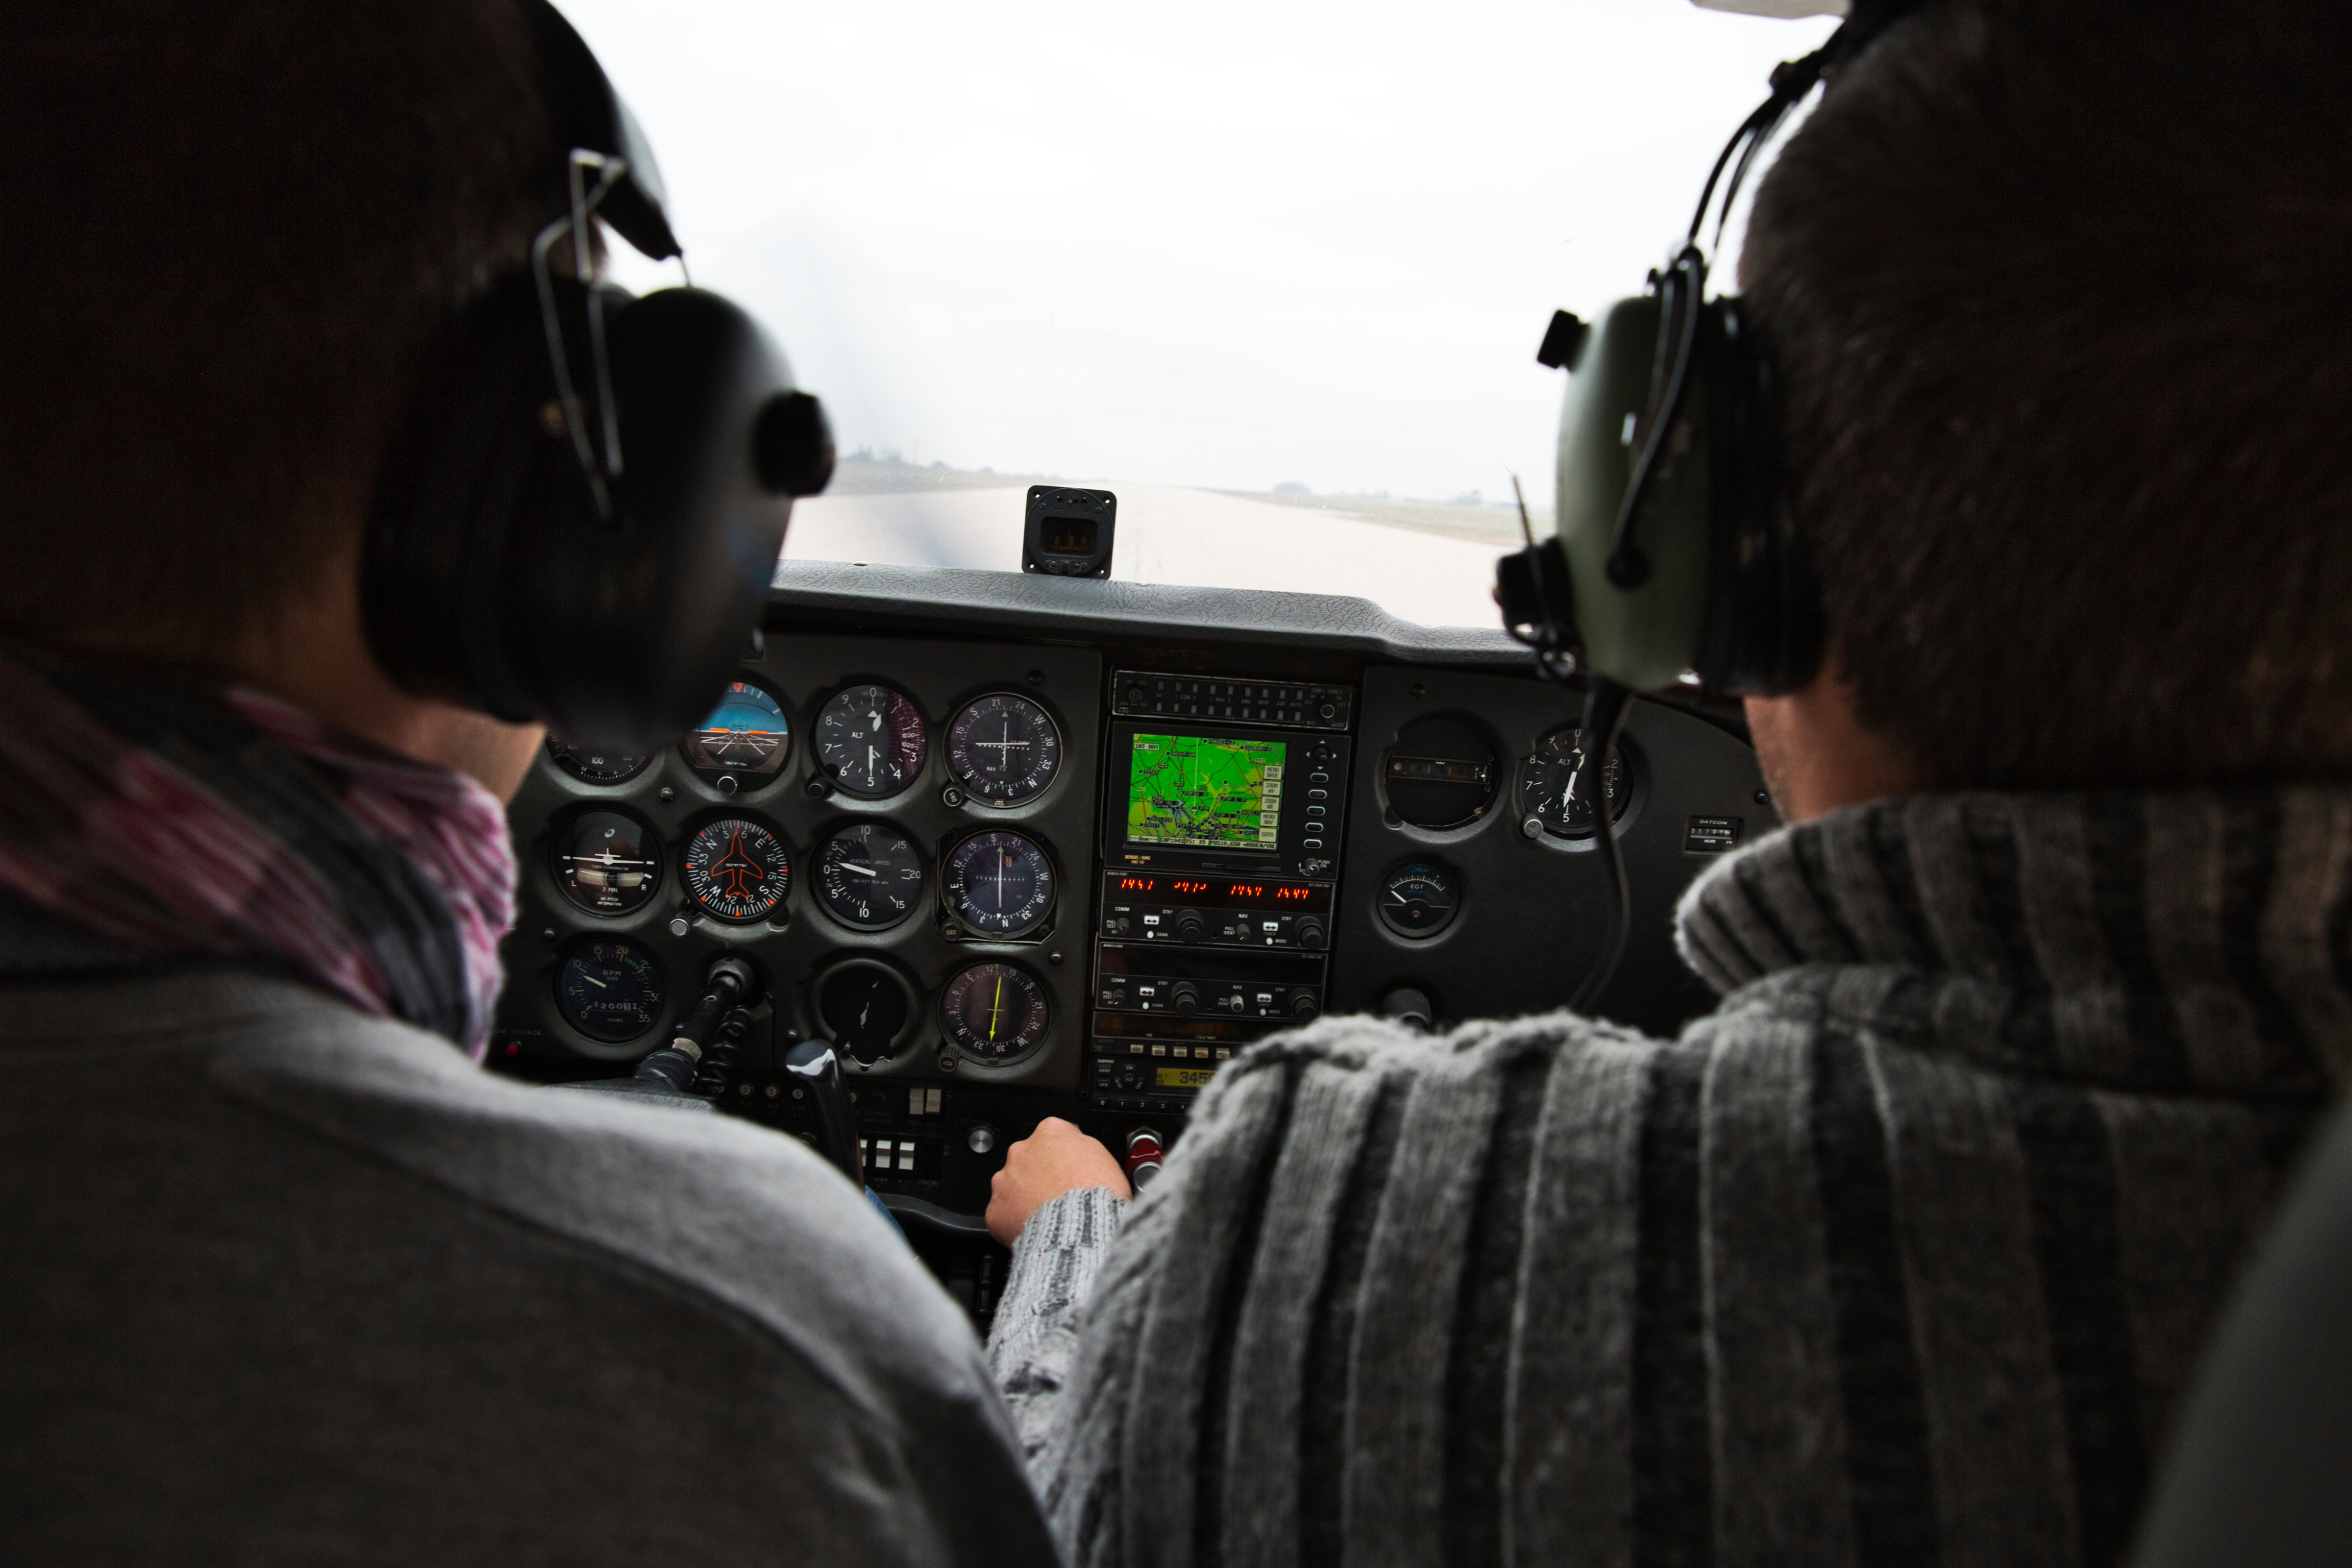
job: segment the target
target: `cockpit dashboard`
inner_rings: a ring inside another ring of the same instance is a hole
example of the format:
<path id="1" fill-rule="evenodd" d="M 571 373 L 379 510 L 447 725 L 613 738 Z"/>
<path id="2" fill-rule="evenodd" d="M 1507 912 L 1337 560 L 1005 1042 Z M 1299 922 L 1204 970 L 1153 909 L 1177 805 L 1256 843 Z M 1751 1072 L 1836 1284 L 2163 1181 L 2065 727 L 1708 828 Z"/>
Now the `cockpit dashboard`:
<path id="1" fill-rule="evenodd" d="M 781 1053 L 812 1037 L 831 1042 L 847 1077 L 866 1177 L 948 1285 L 984 1320 L 1003 1262 L 981 1221 L 1003 1150 L 1049 1114 L 1074 1120 L 1140 1172 L 1175 1142 L 1201 1090 L 1254 1041 L 1327 1014 L 1381 1013 L 1418 1028 L 1549 1010 L 1568 1002 L 1606 940 L 1610 894 L 1591 803 L 1568 796 L 1581 694 L 1539 679 L 1502 633 L 1411 626 L 1359 600 L 952 570 L 784 562 L 761 635 L 708 720 L 672 747 L 631 757 L 551 742 L 511 808 L 521 894 L 490 1051 L 493 1069 L 542 1082 L 621 1075 L 666 1040 L 719 956 L 746 957 L 761 978 L 718 1108 L 806 1136 L 809 1109 Z M 1672 950 L 1672 905 L 1713 860 L 1778 824 L 1736 715 L 1693 702 L 1637 702 L 1606 787 L 1633 900 L 1625 954 L 1595 1011 L 1649 1031 L 1669 1031 L 1713 1001 Z"/>

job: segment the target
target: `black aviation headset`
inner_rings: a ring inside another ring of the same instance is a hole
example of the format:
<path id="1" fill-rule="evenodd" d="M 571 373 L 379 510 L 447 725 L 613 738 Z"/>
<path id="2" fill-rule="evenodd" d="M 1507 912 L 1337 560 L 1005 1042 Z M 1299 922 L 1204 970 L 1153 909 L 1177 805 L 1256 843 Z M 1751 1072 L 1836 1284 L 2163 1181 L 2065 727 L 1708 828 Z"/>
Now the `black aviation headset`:
<path id="1" fill-rule="evenodd" d="M 373 653 L 398 685 L 513 721 L 538 721 L 579 742 L 624 747 L 661 745 L 700 720 L 752 642 L 795 497 L 821 492 L 834 469 L 834 444 L 819 402 L 793 387 L 782 355 L 745 312 L 717 293 L 684 286 L 636 297 L 595 279 L 592 225 L 597 218 L 652 260 L 681 256 L 650 148 L 584 41 L 547 0 L 523 0 L 569 177 L 570 206 L 537 235 L 527 267 L 496 284 L 472 311 L 408 413 L 382 468 L 369 518 L 362 573 L 363 628 Z M 569 274 L 554 265 L 568 245 Z"/>
<path id="2" fill-rule="evenodd" d="M 1778 695 L 1804 686 L 1820 668 L 1825 638 L 1818 580 L 1793 514 L 1783 468 L 1781 409 L 1774 369 L 1737 296 L 1706 297 L 1710 262 L 1700 237 L 1713 211 L 1716 243 L 1758 155 L 1816 84 L 1925 0 L 1861 0 L 1821 49 L 1773 69 L 1768 98 L 1741 123 L 1712 167 L 1687 231 L 1641 295 L 1616 302 L 1592 324 L 1558 311 L 1536 356 L 1541 364 L 1570 371 L 1557 446 L 1556 532 L 1498 562 L 1495 595 L 1507 630 L 1532 649 L 1546 678 L 1583 677 L 1588 688 L 1571 794 L 1593 801 L 1634 693 L 1695 685 L 1715 695 Z M 1594 810 L 1612 891 L 1611 936 L 1570 1005 L 1584 1009 L 1599 998 L 1621 958 L 1631 916 L 1622 856 L 1609 810 Z"/>

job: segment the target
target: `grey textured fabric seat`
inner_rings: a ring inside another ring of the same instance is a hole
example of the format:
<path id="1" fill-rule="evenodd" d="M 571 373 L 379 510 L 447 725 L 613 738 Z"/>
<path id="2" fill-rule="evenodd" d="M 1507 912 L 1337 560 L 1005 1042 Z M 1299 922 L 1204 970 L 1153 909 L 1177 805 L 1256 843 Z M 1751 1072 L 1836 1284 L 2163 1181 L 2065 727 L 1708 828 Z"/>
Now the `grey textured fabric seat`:
<path id="1" fill-rule="evenodd" d="M 0 1561 L 30 1564 L 184 1563 L 1045 1563 L 1053 1552 L 969 1323 L 854 1186 L 796 1142 L 721 1116 L 676 1114 L 605 1095 L 542 1093 L 489 1079 L 439 1037 L 362 1016 L 291 982 L 217 975 L 0 988 Z"/>
<path id="2" fill-rule="evenodd" d="M 2352 1560 L 2352 1112 L 2341 1113 L 2282 1212 L 2276 1229 L 2217 1334 L 2147 1516 L 2137 1561 L 2140 1568 L 2330 1568 Z"/>

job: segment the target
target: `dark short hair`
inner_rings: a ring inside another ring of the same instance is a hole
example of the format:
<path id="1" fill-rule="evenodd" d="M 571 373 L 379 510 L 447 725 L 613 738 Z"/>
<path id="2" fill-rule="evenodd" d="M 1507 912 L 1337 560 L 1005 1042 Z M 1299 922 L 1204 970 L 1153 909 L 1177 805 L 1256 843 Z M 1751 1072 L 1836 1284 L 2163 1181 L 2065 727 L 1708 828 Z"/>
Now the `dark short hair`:
<path id="1" fill-rule="evenodd" d="M 561 210 L 565 187 L 527 19 L 512 0 L 14 0 L 0 21 L 0 637 L 208 661 L 308 584 L 353 539 L 394 424 L 433 350 L 494 277 L 524 260 L 532 233 Z"/>
<path id="2" fill-rule="evenodd" d="M 1782 373 L 1799 516 L 1818 558 L 1832 641 L 1864 723 L 1899 743 L 1936 788 L 2068 788 L 2344 774 L 2352 760 L 2352 10 L 2338 0 L 1942 0 L 1895 26 L 1838 78 L 1759 186 L 1744 254 L 1745 289 Z"/>

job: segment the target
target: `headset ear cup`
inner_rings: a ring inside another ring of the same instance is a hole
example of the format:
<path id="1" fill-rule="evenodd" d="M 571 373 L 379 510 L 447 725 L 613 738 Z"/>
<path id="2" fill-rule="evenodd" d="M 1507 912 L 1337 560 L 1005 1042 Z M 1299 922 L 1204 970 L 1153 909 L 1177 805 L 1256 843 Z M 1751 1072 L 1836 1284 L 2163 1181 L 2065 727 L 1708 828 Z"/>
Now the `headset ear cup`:
<path id="1" fill-rule="evenodd" d="M 748 317 L 717 294 L 672 288 L 638 300 L 605 290 L 605 329 L 624 467 L 611 486 L 613 516 L 600 517 L 561 409 L 536 290 L 527 278 L 501 287 L 468 318 L 457 347 L 425 385 L 385 461 L 370 517 L 362 587 L 365 632 L 380 664 L 402 688 L 517 721 L 540 721 L 583 743 L 639 747 L 664 744 L 701 718 L 741 656 L 762 613 L 791 505 L 762 484 L 753 429 L 761 410 L 790 384 L 781 357 Z M 585 420 L 599 423 L 583 287 L 556 279 L 557 305 Z"/>
<path id="2" fill-rule="evenodd" d="M 605 314 L 612 383 L 619 413 L 624 469 L 614 487 L 615 517 L 582 524 L 568 506 L 525 506 L 506 538 L 496 617 L 505 660 L 541 717 L 562 734 L 584 741 L 634 747 L 664 744 L 700 720 L 743 657 L 763 612 L 790 514 L 790 497 L 771 493 L 761 476 L 756 429 L 762 411 L 791 384 L 782 358 L 749 317 L 719 295 L 677 287 L 654 293 Z"/>
<path id="3" fill-rule="evenodd" d="M 1709 303 L 1697 350 L 1706 382 L 1714 517 L 1706 636 L 1697 672 L 1707 689 L 1731 694 L 1778 695 L 1807 685 L 1819 668 L 1824 640 L 1819 585 L 1790 503 L 1784 468 L 1781 414 L 1774 367 L 1736 297 Z"/>

